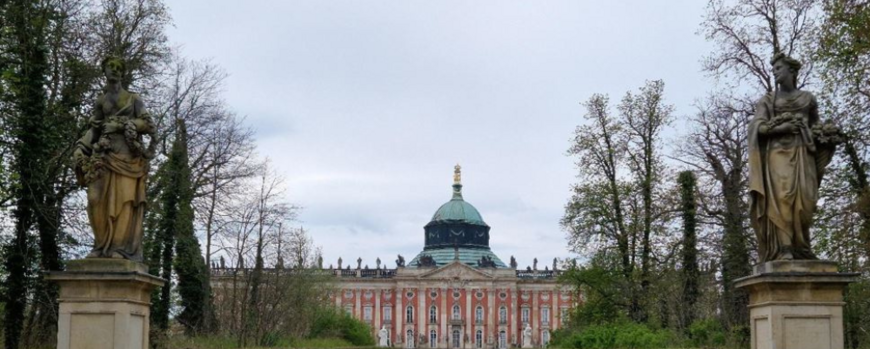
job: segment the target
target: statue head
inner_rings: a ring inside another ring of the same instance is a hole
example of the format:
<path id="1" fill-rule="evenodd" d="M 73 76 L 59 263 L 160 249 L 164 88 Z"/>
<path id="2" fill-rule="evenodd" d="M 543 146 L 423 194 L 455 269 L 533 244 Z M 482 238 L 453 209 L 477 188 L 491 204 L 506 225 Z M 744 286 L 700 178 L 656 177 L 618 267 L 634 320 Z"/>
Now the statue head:
<path id="1" fill-rule="evenodd" d="M 773 72 L 776 84 L 791 83 L 796 87 L 798 74 L 802 66 L 800 62 L 793 58 L 788 56 L 784 53 L 778 51 L 772 58 L 770 62 L 773 67 Z"/>
<path id="2" fill-rule="evenodd" d="M 116 82 L 121 80 L 126 71 L 126 65 L 123 59 L 119 57 L 110 55 L 104 58 L 101 63 L 101 68 L 107 79 L 111 81 L 116 81 Z"/>

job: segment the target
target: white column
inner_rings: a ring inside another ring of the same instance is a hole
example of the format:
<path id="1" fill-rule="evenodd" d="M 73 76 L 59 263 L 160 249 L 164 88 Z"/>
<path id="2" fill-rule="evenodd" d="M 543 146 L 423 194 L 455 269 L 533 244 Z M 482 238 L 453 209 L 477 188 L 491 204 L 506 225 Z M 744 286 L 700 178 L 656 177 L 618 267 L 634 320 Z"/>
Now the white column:
<path id="1" fill-rule="evenodd" d="M 447 305 L 448 293 L 447 288 L 441 288 L 441 305 L 439 310 L 440 314 L 438 319 L 440 326 L 439 343 L 446 343 L 447 333 L 447 325 L 448 321 Z"/>
<path id="2" fill-rule="evenodd" d="M 354 313 L 356 318 L 360 320 L 363 320 L 361 305 L 361 299 L 362 293 L 361 289 L 357 288 L 355 291 L 355 306 Z"/>
<path id="3" fill-rule="evenodd" d="M 375 333 L 380 330 L 382 325 L 381 320 L 381 314 L 382 310 L 381 305 L 381 296 L 382 290 L 378 289 L 374 293 L 375 300 L 373 312 L 373 318 L 374 316 L 373 322 Z"/>
<path id="4" fill-rule="evenodd" d="M 537 347 L 537 333 L 540 329 L 539 323 L 540 311 L 539 302 L 540 292 L 536 290 L 532 292 L 532 305 L 530 322 L 532 327 L 532 345 Z"/>
<path id="5" fill-rule="evenodd" d="M 473 318 L 472 305 L 472 295 L 473 291 L 468 287 L 465 288 L 466 298 L 466 309 L 464 315 L 465 324 L 464 328 L 465 336 L 461 339 L 462 347 L 465 348 L 465 338 L 473 338 L 471 332 L 472 325 L 474 320 Z"/>
<path id="6" fill-rule="evenodd" d="M 518 287 L 511 290 L 512 294 L 510 300 L 511 306 L 509 322 L 510 322 L 510 332 L 507 339 L 508 342 L 512 342 L 512 338 L 515 338 L 519 344 L 521 344 L 519 336 L 517 332 L 517 325 L 521 320 L 518 316 L 518 299 L 520 296 Z"/>
<path id="7" fill-rule="evenodd" d="M 551 326 L 551 333 L 559 327 L 558 321 L 556 321 L 557 314 L 560 314 L 560 308 L 558 308 L 558 304 L 557 300 L 560 295 L 557 295 L 556 289 L 554 288 L 550 290 L 551 303 L 550 312 L 551 322 L 550 320 Z"/>
<path id="8" fill-rule="evenodd" d="M 404 315 L 405 311 L 403 301 L 404 293 L 404 288 L 399 289 L 398 286 L 395 293 L 394 291 L 395 301 L 395 309 L 396 315 L 394 318 L 396 325 L 396 338 L 404 338 L 404 333 L 403 326 L 405 319 Z M 400 341 L 396 341 L 400 343 L 405 343 L 404 341 Z"/>
<path id="9" fill-rule="evenodd" d="M 487 307 L 487 320 L 483 337 L 484 343 L 490 338 L 497 338 L 497 328 L 498 328 L 495 316 L 497 310 L 495 304 L 496 290 L 491 286 L 487 294 L 488 298 Z"/>
<path id="10" fill-rule="evenodd" d="M 425 326 L 426 316 L 428 315 L 428 311 L 425 307 L 425 300 L 427 296 L 426 288 L 422 288 L 418 287 L 416 291 L 416 296 L 418 300 L 417 322 L 417 326 L 416 337 L 418 338 L 422 335 L 428 338 L 428 334 L 425 330 Z"/>

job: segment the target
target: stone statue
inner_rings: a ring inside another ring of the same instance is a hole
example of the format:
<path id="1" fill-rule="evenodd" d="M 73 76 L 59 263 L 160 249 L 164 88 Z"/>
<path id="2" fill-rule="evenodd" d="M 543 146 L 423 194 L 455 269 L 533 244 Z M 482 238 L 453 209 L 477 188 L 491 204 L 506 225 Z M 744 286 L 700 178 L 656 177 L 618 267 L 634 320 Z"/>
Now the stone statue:
<path id="1" fill-rule="evenodd" d="M 437 264 L 433 257 L 427 254 L 423 254 L 418 258 L 417 265 L 419 267 L 435 267 L 438 265 Z"/>
<path id="2" fill-rule="evenodd" d="M 381 261 L 379 257 L 377 258 L 376 259 L 376 268 L 379 269 L 380 269 L 381 263 Z"/>
<path id="3" fill-rule="evenodd" d="M 778 52 L 772 59 L 773 71 L 778 89 L 766 95 L 757 103 L 755 114 L 749 125 L 748 143 L 749 157 L 750 222 L 757 234 L 759 261 L 817 259 L 811 250 L 809 231 L 818 198 L 819 186 L 825 171 L 825 167 L 831 160 L 836 146 L 841 140 L 839 129 L 832 124 L 819 122 L 818 105 L 814 94 L 797 89 L 797 78 L 801 62 Z"/>
<path id="4" fill-rule="evenodd" d="M 219 264 L 221 269 L 225 269 L 226 267 L 226 265 L 225 260 L 223 256 L 220 256 L 219 260 Z"/>
<path id="5" fill-rule="evenodd" d="M 388 347 L 389 345 L 389 338 L 388 331 L 384 325 L 382 325 L 382 327 L 378 332 L 378 346 L 381 347 Z"/>
<path id="6" fill-rule="evenodd" d="M 510 266 L 512 269 L 516 269 L 518 265 L 516 260 L 514 256 L 511 256 L 510 261 Z"/>
<path id="7" fill-rule="evenodd" d="M 522 346 L 522 348 L 532 348 L 532 329 L 529 324 L 526 324 L 526 326 L 523 331 Z"/>
<path id="8" fill-rule="evenodd" d="M 143 234 L 143 220 L 146 204 L 145 191 L 150 158 L 153 158 L 155 145 L 155 127 L 139 95 L 125 90 L 121 85 L 121 78 L 125 73 L 125 63 L 120 58 L 106 57 L 101 66 L 107 81 L 102 93 L 97 98 L 87 131 L 76 143 L 74 152 L 75 172 L 79 185 L 87 186 L 87 211 L 91 227 L 94 232 L 94 246 L 87 258 L 121 258 L 141 262 L 143 258 L 142 244 Z M 143 138 L 146 134 L 151 137 L 150 143 L 146 149 Z"/>
<path id="9" fill-rule="evenodd" d="M 405 261 L 403 256 L 399 254 L 397 259 L 396 262 L 397 267 L 405 267 Z"/>
<path id="10" fill-rule="evenodd" d="M 533 270 L 537 270 L 537 266 L 538 262 L 537 258 L 534 258 L 533 261 Z"/>
<path id="11" fill-rule="evenodd" d="M 338 269 L 342 269 L 342 259 L 340 256 L 338 259 Z"/>
<path id="12" fill-rule="evenodd" d="M 362 261 L 361 257 L 359 257 L 357 261 L 357 268 L 356 268 L 357 270 L 361 269 Z"/>
<path id="13" fill-rule="evenodd" d="M 553 260 L 552 269 L 553 271 L 557 271 L 558 263 L 558 259 L 556 256 Z"/>
<path id="14" fill-rule="evenodd" d="M 318 255 L 317 258 L 317 265 L 318 269 L 323 269 L 323 259 L 321 255 Z"/>

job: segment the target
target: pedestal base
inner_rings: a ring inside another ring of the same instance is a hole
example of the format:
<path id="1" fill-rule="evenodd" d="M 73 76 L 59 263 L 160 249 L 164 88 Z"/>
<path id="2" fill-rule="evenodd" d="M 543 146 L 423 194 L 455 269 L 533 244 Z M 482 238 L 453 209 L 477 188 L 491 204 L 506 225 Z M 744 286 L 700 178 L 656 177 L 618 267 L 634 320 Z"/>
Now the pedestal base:
<path id="1" fill-rule="evenodd" d="M 150 299 L 152 290 L 163 285 L 165 280 L 147 274 L 147 270 L 143 264 L 121 259 L 103 259 L 96 258 L 70 261 L 66 271 L 49 273 L 45 278 L 60 285 L 58 336 L 58 349 L 148 349 Z"/>
<path id="2" fill-rule="evenodd" d="M 756 274 L 736 280 L 735 284 L 737 288 L 744 288 L 748 290 L 750 298 L 749 302 L 752 349 L 844 349 L 843 326 L 843 292 L 848 283 L 856 281 L 858 273 L 838 273 L 835 262 L 823 261 L 799 260 L 801 261 L 773 261 L 758 265 L 754 268 Z"/>

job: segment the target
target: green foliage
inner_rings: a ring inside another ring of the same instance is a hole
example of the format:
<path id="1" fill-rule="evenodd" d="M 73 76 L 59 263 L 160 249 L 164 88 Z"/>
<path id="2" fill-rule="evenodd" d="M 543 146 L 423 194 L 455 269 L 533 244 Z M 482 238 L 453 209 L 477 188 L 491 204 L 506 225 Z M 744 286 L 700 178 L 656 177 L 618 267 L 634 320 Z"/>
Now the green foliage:
<path id="1" fill-rule="evenodd" d="M 330 307 L 321 308 L 316 314 L 308 339 L 321 338 L 339 338 L 357 346 L 375 345 L 375 340 L 368 325 L 354 318 L 342 310 Z"/>
<path id="2" fill-rule="evenodd" d="M 870 280 L 863 279 L 858 282 L 849 285 L 848 289 L 845 295 L 844 318 L 845 332 L 845 343 L 847 348 L 857 349 L 870 347 L 866 344 L 870 342 Z"/>
<path id="3" fill-rule="evenodd" d="M 695 305 L 700 296 L 699 285 L 699 281 L 700 275 L 698 263 L 697 235 L 696 228 L 697 223 L 696 218 L 697 205 L 695 196 L 696 186 L 696 179 L 694 175 L 691 171 L 684 171 L 679 174 L 678 179 L 680 189 L 681 205 L 680 209 L 683 223 L 682 256 L 682 274 L 683 288 L 682 303 L 683 307 L 681 324 L 690 324 L 694 322 L 696 310 Z"/>
<path id="4" fill-rule="evenodd" d="M 587 265 L 566 270 L 560 277 L 561 282 L 568 284 L 576 285 L 586 297 L 583 306 L 576 308 L 571 314 L 570 322 L 572 326 L 581 327 L 591 325 L 609 323 L 626 317 L 629 311 L 630 297 L 629 286 L 619 270 L 617 257 L 602 253 L 598 253 Z"/>
<path id="5" fill-rule="evenodd" d="M 204 308 L 210 297 L 206 292 L 207 274 L 199 243 L 194 231 L 193 190 L 190 177 L 191 173 L 188 156 L 187 133 L 184 122 L 179 122 L 180 126 L 173 145 L 168 163 L 173 178 L 167 191 L 177 197 L 177 214 L 174 231 L 176 238 L 174 267 L 178 276 L 178 291 L 180 298 L 182 310 L 175 320 L 183 325 L 188 334 L 195 333 L 203 329 L 204 321 Z"/>
<path id="6" fill-rule="evenodd" d="M 690 325 L 688 330 L 691 344 L 694 346 L 706 348 L 713 347 L 723 347 L 726 343 L 726 334 L 719 321 L 712 319 L 705 319 L 694 322 Z"/>
<path id="7" fill-rule="evenodd" d="M 589 326 L 574 332 L 562 329 L 554 331 L 550 346 L 558 348 L 595 349 L 660 349 L 673 345 L 676 341 L 674 335 L 665 330 L 654 330 L 644 325 L 627 322 L 619 322 L 610 324 Z"/>

